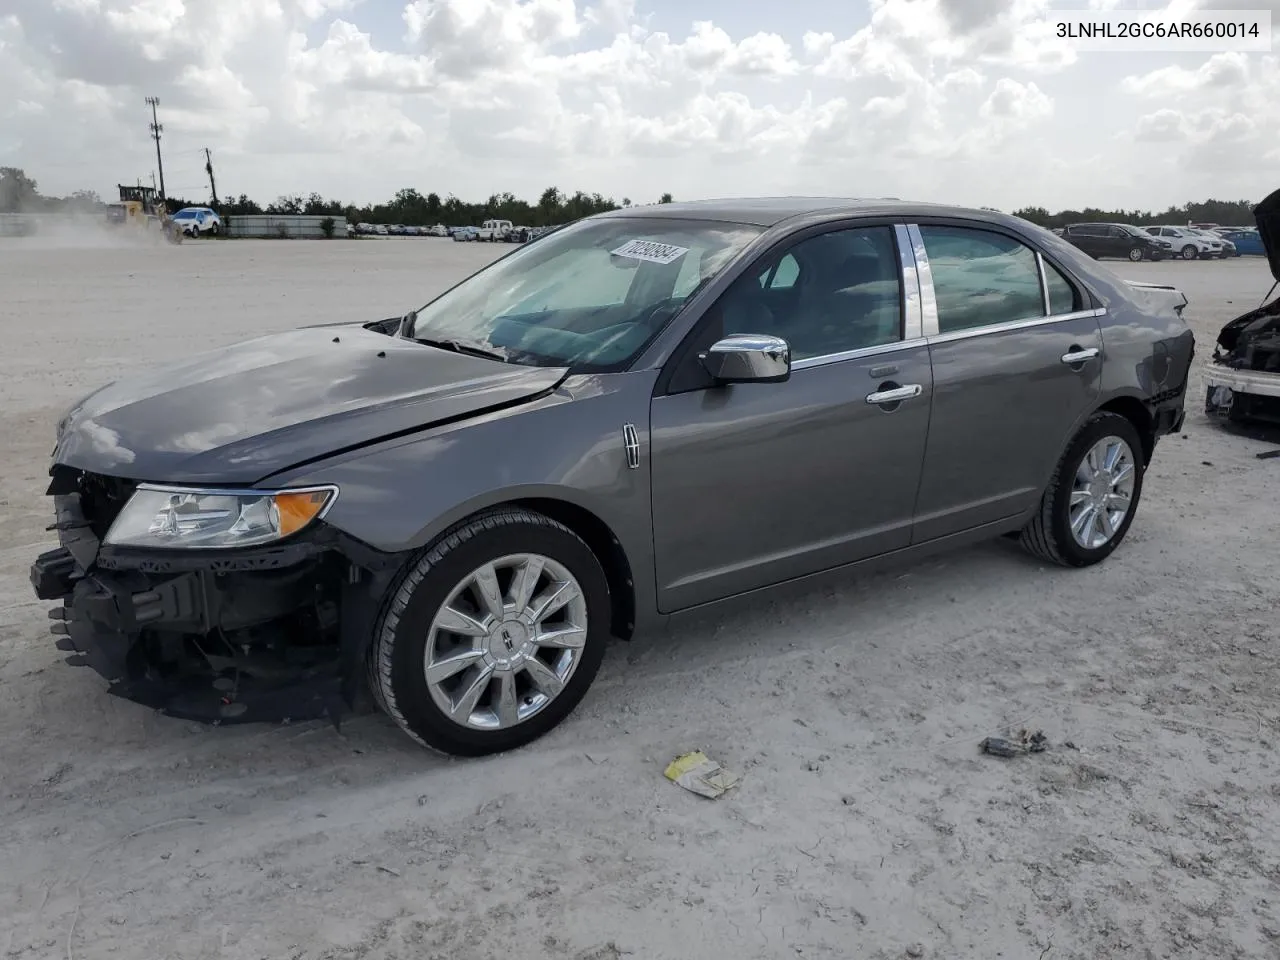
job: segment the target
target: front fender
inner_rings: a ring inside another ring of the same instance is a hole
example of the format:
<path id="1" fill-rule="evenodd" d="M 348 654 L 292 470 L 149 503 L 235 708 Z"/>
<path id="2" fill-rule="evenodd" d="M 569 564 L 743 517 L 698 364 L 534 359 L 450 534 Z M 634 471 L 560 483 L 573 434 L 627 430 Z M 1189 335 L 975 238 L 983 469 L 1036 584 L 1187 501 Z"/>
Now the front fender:
<path id="1" fill-rule="evenodd" d="M 271 477 L 271 486 L 335 484 L 341 492 L 323 522 L 377 549 L 391 554 L 411 551 L 427 545 L 449 527 L 477 511 L 518 500 L 554 500 L 592 514 L 616 539 L 633 573 L 637 614 L 654 610 L 650 474 L 648 458 L 649 403 L 656 371 L 570 376 L 555 390 L 538 400 L 368 447 Z M 623 427 L 631 423 L 640 439 L 640 458 L 634 468 L 628 458 Z"/>

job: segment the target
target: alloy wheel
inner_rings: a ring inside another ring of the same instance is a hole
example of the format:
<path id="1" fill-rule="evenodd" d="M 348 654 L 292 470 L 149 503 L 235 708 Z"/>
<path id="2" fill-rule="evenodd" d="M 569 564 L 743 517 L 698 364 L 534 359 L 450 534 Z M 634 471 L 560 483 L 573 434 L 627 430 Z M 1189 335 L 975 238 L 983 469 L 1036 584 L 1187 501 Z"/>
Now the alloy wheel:
<path id="1" fill-rule="evenodd" d="M 1134 487 L 1136 464 L 1132 449 L 1126 441 L 1116 436 L 1107 436 L 1096 442 L 1081 461 L 1076 471 L 1070 499 L 1069 527 L 1076 543 L 1083 548 L 1093 550 L 1105 546 L 1117 533 L 1131 509 Z"/>
<path id="2" fill-rule="evenodd" d="M 504 729 L 525 722 L 545 708 L 562 692 L 578 665 L 587 636 L 587 606 L 583 588 L 564 565 L 539 554 L 513 554 L 479 566 L 454 587 L 433 618 L 425 649 L 423 669 L 432 700 L 447 716 L 461 726 L 482 730 Z"/>

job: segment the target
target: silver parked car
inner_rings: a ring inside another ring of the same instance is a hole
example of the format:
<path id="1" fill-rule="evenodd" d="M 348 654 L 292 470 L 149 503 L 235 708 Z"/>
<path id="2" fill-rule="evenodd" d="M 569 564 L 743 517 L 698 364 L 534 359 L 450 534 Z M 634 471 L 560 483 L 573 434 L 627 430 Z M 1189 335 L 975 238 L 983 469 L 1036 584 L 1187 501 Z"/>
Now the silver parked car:
<path id="1" fill-rule="evenodd" d="M 37 558 L 30 572 L 37 596 L 50 601 L 59 647 L 105 676 L 112 692 L 182 717 L 224 722 L 340 714 L 367 679 L 376 703 L 419 743 L 454 754 L 479 755 L 527 744 L 560 723 L 588 691 L 611 635 L 627 639 L 684 610 L 843 566 L 868 566 L 1007 534 L 1044 562 L 1079 568 L 1107 558 L 1133 524 L 1157 440 L 1180 429 L 1193 342 L 1177 290 L 1127 283 L 1055 234 L 997 212 L 888 201 L 761 199 L 654 205 L 604 213 L 543 234 L 403 318 L 302 328 L 219 349 L 96 390 L 59 422 L 50 483 L 61 547 Z"/>

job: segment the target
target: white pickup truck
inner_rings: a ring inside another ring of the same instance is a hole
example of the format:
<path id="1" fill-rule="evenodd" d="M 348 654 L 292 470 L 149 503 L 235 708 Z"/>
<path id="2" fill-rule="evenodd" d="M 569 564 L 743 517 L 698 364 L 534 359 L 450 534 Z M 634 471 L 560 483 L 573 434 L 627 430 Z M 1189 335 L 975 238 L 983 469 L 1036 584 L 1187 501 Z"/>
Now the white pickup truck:
<path id="1" fill-rule="evenodd" d="M 490 219 L 483 222 L 478 229 L 476 239 L 482 241 L 498 242 L 504 240 L 507 233 L 514 228 L 511 221 L 505 220 Z"/>

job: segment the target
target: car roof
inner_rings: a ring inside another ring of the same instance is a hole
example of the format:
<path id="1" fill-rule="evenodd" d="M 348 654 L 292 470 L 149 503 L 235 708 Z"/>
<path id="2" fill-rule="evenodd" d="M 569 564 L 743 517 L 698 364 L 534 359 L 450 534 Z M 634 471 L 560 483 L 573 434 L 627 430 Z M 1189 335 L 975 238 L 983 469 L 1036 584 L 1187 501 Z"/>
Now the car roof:
<path id="1" fill-rule="evenodd" d="M 813 220 L 836 219 L 852 215 L 869 216 L 957 216 L 994 223 L 1026 223 L 1020 219 L 996 211 L 927 202 L 904 201 L 897 198 L 792 197 L 723 198 L 628 207 L 595 215 L 600 218 L 657 218 L 690 219 L 730 222 L 765 227 L 771 227 L 790 219 L 805 216 Z"/>

